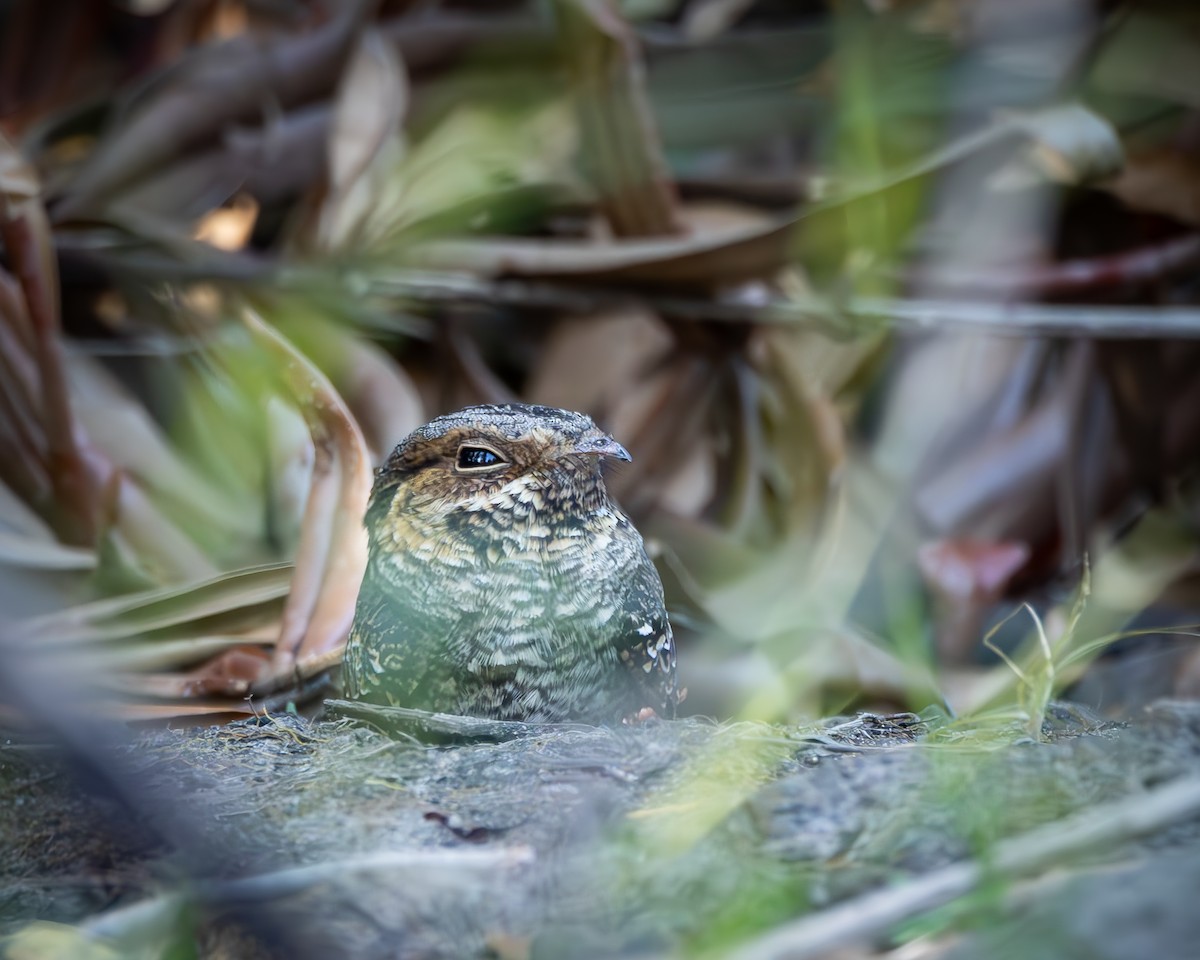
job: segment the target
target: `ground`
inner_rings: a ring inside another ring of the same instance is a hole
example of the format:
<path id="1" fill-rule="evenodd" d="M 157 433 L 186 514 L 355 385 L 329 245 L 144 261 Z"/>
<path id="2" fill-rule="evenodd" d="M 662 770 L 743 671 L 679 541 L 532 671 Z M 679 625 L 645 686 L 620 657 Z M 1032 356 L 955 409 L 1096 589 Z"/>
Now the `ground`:
<path id="1" fill-rule="evenodd" d="M 864 941 L 878 946 L 923 936 L 932 954 L 950 957 L 1075 956 L 1124 958 L 1184 956 L 1200 935 L 1193 897 L 1200 874 L 1200 823 L 1193 812 L 1134 828 L 1100 829 L 1105 841 L 1029 869 L 1006 865 L 1003 838 L 1023 836 L 1045 824 L 1070 824 L 1115 805 L 1147 810 L 1157 790 L 1198 769 L 1200 706 L 1161 702 L 1127 725 L 1109 723 L 1065 704 L 1052 707 L 1040 741 L 952 724 L 942 717 L 860 715 L 799 727 L 656 720 L 625 728 L 509 725 L 351 707 L 315 721 L 284 714 L 210 729 L 145 733 L 112 758 L 125 798 L 41 747 L 10 740 L 0 752 L 0 911 L 6 932 L 28 937 L 51 928 L 26 926 L 35 920 L 74 924 L 124 945 L 154 917 L 158 932 L 192 930 L 169 893 L 184 891 L 200 909 L 194 935 L 202 956 L 516 957 L 708 955 L 779 956 L 768 932 L 802 915 L 819 922 L 834 905 L 936 879 L 946 867 L 976 858 L 997 867 L 953 906 L 921 910 Z M 18 957 L 19 939 L 7 941 L 7 957 Z"/>

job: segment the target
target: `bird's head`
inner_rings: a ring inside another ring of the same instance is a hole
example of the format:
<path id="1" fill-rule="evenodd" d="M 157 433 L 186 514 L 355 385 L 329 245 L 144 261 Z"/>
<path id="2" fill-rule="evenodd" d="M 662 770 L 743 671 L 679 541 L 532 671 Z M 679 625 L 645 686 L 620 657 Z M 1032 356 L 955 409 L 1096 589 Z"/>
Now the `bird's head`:
<path id="1" fill-rule="evenodd" d="M 390 518 L 392 526 L 422 519 L 432 524 L 439 518 L 465 514 L 486 514 L 498 519 L 509 514 L 572 515 L 609 503 L 600 469 L 603 459 L 631 460 L 629 453 L 584 414 L 543 406 L 507 404 L 473 406 L 436 418 L 408 435 L 395 449 L 378 473 L 367 518 L 371 528 L 375 519 Z"/>

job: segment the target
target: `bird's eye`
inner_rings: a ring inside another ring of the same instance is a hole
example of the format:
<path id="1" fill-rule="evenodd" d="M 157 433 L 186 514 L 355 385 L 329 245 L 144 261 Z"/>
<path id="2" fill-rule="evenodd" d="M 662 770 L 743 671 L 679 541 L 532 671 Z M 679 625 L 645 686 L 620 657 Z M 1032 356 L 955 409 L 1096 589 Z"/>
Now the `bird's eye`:
<path id="1" fill-rule="evenodd" d="M 457 467 L 461 470 L 475 470 L 503 465 L 507 462 L 495 451 L 487 447 L 468 445 L 464 444 L 459 448 L 457 456 Z"/>

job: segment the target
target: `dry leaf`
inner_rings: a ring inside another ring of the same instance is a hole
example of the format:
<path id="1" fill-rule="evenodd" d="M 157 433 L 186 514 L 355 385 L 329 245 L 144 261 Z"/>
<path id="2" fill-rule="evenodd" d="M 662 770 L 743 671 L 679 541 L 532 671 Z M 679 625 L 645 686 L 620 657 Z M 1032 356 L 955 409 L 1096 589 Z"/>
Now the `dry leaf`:
<path id="1" fill-rule="evenodd" d="M 8 141 L 0 135 L 0 232 L 14 276 L 18 280 L 28 322 L 26 346 L 36 364 L 39 393 L 39 441 L 44 444 L 44 468 L 53 489 L 50 518 L 63 542 L 87 547 L 96 541 L 99 482 L 80 447 L 71 412 L 62 351 L 58 263 L 50 225 L 44 209 L 35 173 Z M 5 311 L 13 323 L 21 311 Z"/>
<path id="2" fill-rule="evenodd" d="M 386 41 L 377 29 L 365 31 L 340 83 L 328 144 L 329 164 L 328 187 L 317 222 L 317 245 L 324 250 L 344 249 L 360 239 L 383 185 L 382 181 L 403 158 L 406 148 L 402 127 L 408 104 L 408 81 L 394 45 Z"/>
<path id="3" fill-rule="evenodd" d="M 296 569 L 280 629 L 270 682 L 290 681 L 298 661 L 321 658 L 345 643 L 362 575 L 366 565 L 366 535 L 362 522 L 372 481 L 369 452 L 353 417 L 323 374 L 278 333 L 248 309 L 242 319 L 256 340 L 279 365 L 279 376 L 296 408 L 303 413 L 313 437 L 316 459 L 296 561 Z"/>
<path id="4" fill-rule="evenodd" d="M 295 36 L 272 35 L 264 39 L 247 34 L 194 49 L 149 84 L 118 113 L 121 122 L 113 124 L 74 179 L 54 211 L 58 222 L 92 215 L 104 209 L 116 192 L 198 146 L 212 141 L 235 121 L 258 122 L 267 102 L 287 107 L 330 89 L 374 0 L 352 0 L 320 29 Z"/>
<path id="5" fill-rule="evenodd" d="M 194 239 L 210 244 L 218 249 L 231 252 L 244 249 L 249 241 L 259 212 L 259 204 L 253 197 L 245 193 L 237 193 L 228 204 L 205 214 L 196 225 L 192 234 Z"/>
<path id="6" fill-rule="evenodd" d="M 1011 580 L 1029 560 L 1031 553 L 1028 544 L 987 542 L 960 538 L 952 540 L 941 540 L 923 544 L 916 553 L 918 567 L 936 602 L 936 645 L 943 663 L 959 663 L 965 661 L 981 642 L 984 619 L 1004 594 Z"/>
<path id="7" fill-rule="evenodd" d="M 1131 154 L 1119 175 L 1101 186 L 1112 193 L 1131 209 L 1157 213 L 1194 226 L 1200 226 L 1200 156 L 1174 147 L 1165 147 Z"/>
<path id="8" fill-rule="evenodd" d="M 681 232 L 677 195 L 663 153 L 655 117 L 649 106 L 645 85 L 645 73 L 639 42 L 614 0 L 555 0 L 554 7 L 564 49 L 564 59 L 582 136 L 581 161 L 590 174 L 599 196 L 599 203 L 616 235 L 625 237 L 667 235 Z"/>

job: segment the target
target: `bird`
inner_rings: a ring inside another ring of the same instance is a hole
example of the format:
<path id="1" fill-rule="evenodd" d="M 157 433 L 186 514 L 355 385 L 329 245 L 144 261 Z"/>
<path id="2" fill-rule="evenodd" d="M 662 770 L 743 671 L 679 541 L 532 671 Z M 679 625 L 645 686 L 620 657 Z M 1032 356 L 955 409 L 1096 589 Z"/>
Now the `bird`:
<path id="1" fill-rule="evenodd" d="M 636 528 L 608 494 L 602 472 L 604 461 L 631 461 L 630 453 L 584 414 L 545 406 L 512 403 L 475 405 L 433 419 L 402 440 L 377 472 L 367 509 L 368 558 L 343 659 L 342 688 L 347 699 L 499 720 L 608 724 L 652 717 L 673 718 L 679 699 L 675 645 L 660 577 Z"/>

